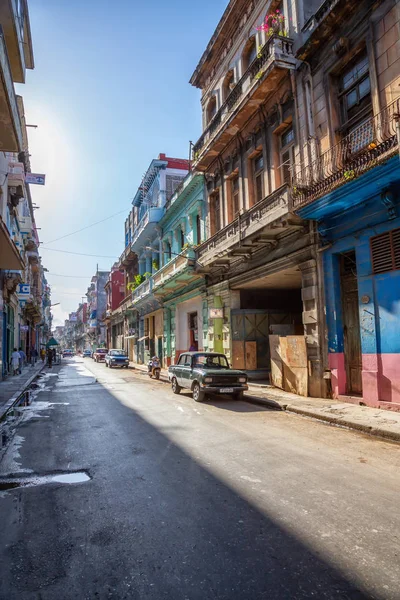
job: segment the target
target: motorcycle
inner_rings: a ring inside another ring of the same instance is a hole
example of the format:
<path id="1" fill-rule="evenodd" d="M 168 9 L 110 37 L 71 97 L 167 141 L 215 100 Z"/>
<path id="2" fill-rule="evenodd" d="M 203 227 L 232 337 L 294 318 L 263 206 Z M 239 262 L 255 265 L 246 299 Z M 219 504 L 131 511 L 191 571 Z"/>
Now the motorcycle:
<path id="1" fill-rule="evenodd" d="M 149 360 L 148 365 L 148 372 L 150 379 L 154 376 L 157 381 L 160 377 L 161 367 L 159 358 L 155 355 L 153 358 Z"/>

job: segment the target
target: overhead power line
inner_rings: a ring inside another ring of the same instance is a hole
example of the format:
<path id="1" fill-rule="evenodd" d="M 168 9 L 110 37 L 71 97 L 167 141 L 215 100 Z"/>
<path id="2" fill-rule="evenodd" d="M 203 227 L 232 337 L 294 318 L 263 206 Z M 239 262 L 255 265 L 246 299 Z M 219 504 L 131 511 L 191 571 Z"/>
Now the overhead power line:
<path id="1" fill-rule="evenodd" d="M 118 256 L 102 255 L 96 255 L 92 254 L 80 253 L 62 250 L 52 248 L 48 248 L 44 246 L 41 246 L 41 249 L 63 253 L 74 255 L 83 256 L 85 256 L 97 258 L 110 258 L 115 260 L 119 258 Z"/>
<path id="2" fill-rule="evenodd" d="M 125 209 L 121 211 L 120 211 L 109 216 L 101 220 L 86 226 L 82 228 L 65 235 L 58 238 L 52 240 L 48 242 L 43 242 L 46 244 L 54 243 L 55 242 L 66 238 L 88 229 L 104 222 L 109 220 L 114 217 L 123 213 L 125 213 L 130 209 Z"/>

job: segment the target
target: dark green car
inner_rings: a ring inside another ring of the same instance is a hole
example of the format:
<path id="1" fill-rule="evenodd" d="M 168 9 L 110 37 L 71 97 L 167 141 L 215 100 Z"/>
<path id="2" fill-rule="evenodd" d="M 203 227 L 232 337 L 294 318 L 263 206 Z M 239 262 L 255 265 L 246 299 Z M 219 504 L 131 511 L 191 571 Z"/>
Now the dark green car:
<path id="1" fill-rule="evenodd" d="M 192 389 L 193 399 L 198 402 L 204 401 L 207 394 L 228 394 L 233 396 L 238 399 L 242 399 L 244 391 L 248 389 L 247 382 L 247 375 L 241 371 L 231 369 L 225 354 L 202 352 L 188 352 L 180 355 L 177 364 L 169 367 L 168 372 L 168 377 L 171 382 L 173 392 L 179 394 L 182 388 Z"/>

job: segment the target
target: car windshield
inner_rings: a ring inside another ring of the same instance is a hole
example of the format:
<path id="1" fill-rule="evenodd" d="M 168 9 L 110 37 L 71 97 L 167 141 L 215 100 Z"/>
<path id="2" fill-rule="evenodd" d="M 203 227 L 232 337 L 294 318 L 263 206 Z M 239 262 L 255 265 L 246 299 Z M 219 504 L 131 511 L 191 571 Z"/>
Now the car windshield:
<path id="1" fill-rule="evenodd" d="M 199 354 L 194 356 L 194 367 L 209 368 L 221 368 L 228 369 L 229 365 L 225 356 L 226 355 L 215 355 Z"/>
<path id="2" fill-rule="evenodd" d="M 119 350 L 115 349 L 117 350 L 112 350 L 108 353 L 112 356 L 126 356 L 126 354 L 123 350 Z"/>
<path id="3" fill-rule="evenodd" d="M 105 349 L 97 349 L 96 352 L 99 353 L 107 353 L 107 350 Z"/>

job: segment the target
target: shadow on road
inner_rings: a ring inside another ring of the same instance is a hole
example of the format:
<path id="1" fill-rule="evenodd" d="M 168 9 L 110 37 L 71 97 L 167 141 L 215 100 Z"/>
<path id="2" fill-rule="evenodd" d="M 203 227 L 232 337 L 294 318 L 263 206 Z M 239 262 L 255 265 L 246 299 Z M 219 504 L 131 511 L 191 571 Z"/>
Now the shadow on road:
<path id="1" fill-rule="evenodd" d="M 268 513 L 268 501 L 264 513 L 201 464 L 178 444 L 143 417 L 143 409 L 127 407 L 108 390 L 88 387 L 83 391 L 78 389 L 69 397 L 68 420 L 61 411 L 49 412 L 50 418 L 32 422 L 21 451 L 24 468 L 39 469 L 66 468 L 65 458 L 73 456 L 71 468 L 84 469 L 91 465 L 92 481 L 74 486 L 51 486 L 8 492 L 19 499 L 19 520 L 0 509 L 1 553 L 3 576 L 0 585 L 0 597 L 9 600 L 35 598 L 84 598 L 203 600 L 302 600 L 311 598 L 336 600 L 387 599 L 388 595 L 370 595 L 290 530 L 279 525 Z M 252 411 L 258 408 L 222 399 L 214 404 L 226 410 Z M 57 444 L 50 449 L 45 441 L 53 438 L 57 431 Z M 44 400 L 51 396 L 51 391 L 40 394 Z M 342 558 L 337 547 L 338 562 Z"/>

